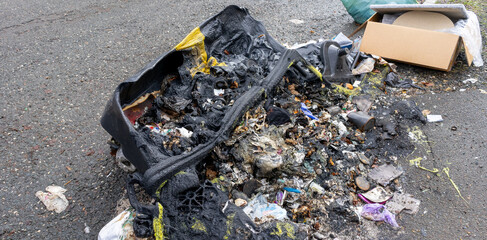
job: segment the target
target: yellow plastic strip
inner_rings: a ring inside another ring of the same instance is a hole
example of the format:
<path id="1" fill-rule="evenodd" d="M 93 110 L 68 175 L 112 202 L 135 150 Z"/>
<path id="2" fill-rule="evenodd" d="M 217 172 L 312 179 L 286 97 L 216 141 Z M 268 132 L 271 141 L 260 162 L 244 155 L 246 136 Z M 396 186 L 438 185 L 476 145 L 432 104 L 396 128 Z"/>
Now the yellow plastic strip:
<path id="1" fill-rule="evenodd" d="M 165 180 L 158 188 L 155 193 L 157 198 L 159 198 L 159 197 L 161 193 L 162 188 L 164 187 L 168 180 Z"/>
<path id="2" fill-rule="evenodd" d="M 163 240 L 164 238 L 164 231 L 163 212 L 163 207 L 158 201 L 159 215 L 159 216 L 154 218 L 153 221 L 154 236 L 156 240 Z"/>
<path id="3" fill-rule="evenodd" d="M 202 72 L 208 74 L 212 66 L 226 66 L 226 63 L 220 63 L 213 57 L 208 58 L 205 48 L 204 39 L 205 41 L 205 36 L 201 31 L 199 27 L 197 27 L 190 32 L 175 48 L 178 51 L 191 48 L 195 48 L 197 51 L 196 62 L 196 66 L 190 70 L 192 77 L 198 72 Z"/>
<path id="4" fill-rule="evenodd" d="M 205 37 L 201 32 L 199 27 L 197 27 L 190 32 L 178 45 L 176 45 L 175 49 L 179 51 L 180 50 L 187 49 L 196 46 L 200 44 L 204 41 Z"/>
<path id="5" fill-rule="evenodd" d="M 423 159 L 422 157 L 418 157 L 418 158 L 410 160 L 409 161 L 411 166 L 415 166 L 420 169 L 433 173 L 438 173 L 440 169 L 434 168 L 431 170 L 426 168 L 422 166 L 421 167 L 421 162 Z"/>
<path id="6" fill-rule="evenodd" d="M 306 66 L 309 68 L 307 69 L 310 69 L 315 75 L 319 77 L 322 82 L 323 80 L 323 78 L 321 72 L 313 66 L 311 65 Z"/>
<path id="7" fill-rule="evenodd" d="M 447 167 L 443 168 L 443 172 L 445 173 L 455 189 L 461 198 L 468 204 L 468 203 L 464 197 L 462 195 L 459 189 L 459 188 L 451 178 L 449 174 L 449 169 L 450 168 Z"/>

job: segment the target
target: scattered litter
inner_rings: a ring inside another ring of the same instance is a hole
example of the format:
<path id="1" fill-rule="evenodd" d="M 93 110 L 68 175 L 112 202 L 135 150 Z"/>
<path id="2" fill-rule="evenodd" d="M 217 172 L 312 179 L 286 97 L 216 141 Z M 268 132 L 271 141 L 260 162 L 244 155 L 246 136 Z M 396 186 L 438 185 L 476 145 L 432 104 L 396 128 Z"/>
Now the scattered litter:
<path id="1" fill-rule="evenodd" d="M 312 193 L 323 194 L 325 193 L 325 189 L 321 186 L 318 184 L 314 182 L 312 182 L 309 187 L 309 189 L 310 189 Z"/>
<path id="2" fill-rule="evenodd" d="M 425 148 L 426 149 L 428 149 L 428 144 L 432 143 L 430 142 L 432 141 L 428 141 L 428 138 L 418 126 L 415 126 L 415 127 L 408 129 L 408 135 L 410 139 L 414 142 L 419 144 Z"/>
<path id="3" fill-rule="evenodd" d="M 193 132 L 188 130 L 185 128 L 176 128 L 176 130 L 180 133 L 181 137 L 190 138 L 192 137 L 193 133 Z"/>
<path id="4" fill-rule="evenodd" d="M 362 214 L 372 219 L 382 219 L 397 227 L 393 216 L 381 208 L 370 209 L 375 203 L 386 204 L 396 191 L 402 191 L 401 181 L 394 181 L 394 185 L 385 187 L 404 172 L 392 165 L 400 157 L 409 155 L 413 149 L 412 141 L 427 142 L 418 125 L 427 121 L 423 113 L 413 101 L 396 99 L 388 93 L 402 93 L 404 89 L 391 89 L 413 85 L 413 80 L 401 80 L 396 73 L 396 66 L 377 56 L 358 52 L 359 40 L 355 40 L 353 50 L 340 48 L 349 45 L 328 40 L 296 45 L 293 50 L 284 48 L 267 33 L 261 23 L 254 20 L 246 10 L 232 5 L 192 31 L 186 38 L 152 67 L 154 76 L 143 71 L 117 89 L 104 114 L 102 125 L 124 149 L 125 156 L 118 145 L 117 162 L 129 161 L 130 170 L 138 170 L 141 174 L 129 175 L 128 194 L 135 211 L 131 211 L 134 232 L 145 237 L 153 235 L 170 239 L 209 239 L 248 238 L 252 233 L 258 238 L 275 235 L 297 239 L 329 237 L 319 234 L 330 231 L 341 233 L 351 223 L 359 223 L 361 199 L 369 205 Z M 153 204 L 141 204 L 137 202 L 136 184 L 152 197 Z M 144 96 L 121 94 L 137 89 L 137 93 L 151 86 Z M 363 72 L 353 77 L 351 69 L 358 64 Z M 298 19 L 291 19 L 294 24 L 305 23 Z M 402 203 L 398 196 L 395 203 Z M 129 220 L 119 216 L 120 221 Z M 345 36 L 338 35 L 336 41 Z"/>
<path id="5" fill-rule="evenodd" d="M 445 167 L 444 169 L 443 167 L 443 171 L 447 176 L 449 180 L 452 184 L 455 189 L 461 198 L 468 204 L 468 203 L 464 197 L 462 195 L 459 188 L 455 183 L 450 176 L 449 171 L 450 171 L 449 167 Z"/>
<path id="6" fill-rule="evenodd" d="M 355 182 L 357 186 L 358 187 L 362 190 L 365 191 L 369 190 L 370 186 L 370 184 L 366 179 L 366 178 L 362 176 L 359 176 L 355 178 Z"/>
<path id="7" fill-rule="evenodd" d="M 421 167 L 421 162 L 423 159 L 422 157 L 418 157 L 418 158 L 413 159 L 409 161 L 411 166 L 415 166 L 420 169 L 431 172 L 432 173 L 438 173 L 440 169 L 434 168 L 431 170 L 426 168 L 422 166 Z"/>
<path id="8" fill-rule="evenodd" d="M 323 240 L 328 238 L 326 237 L 322 234 L 318 232 L 316 232 L 313 234 L 313 238 L 314 237 L 319 240 Z"/>
<path id="9" fill-rule="evenodd" d="M 292 19 L 288 21 L 290 21 L 290 22 L 295 24 L 298 25 L 302 24 L 305 22 L 303 20 L 297 19 Z"/>
<path id="10" fill-rule="evenodd" d="M 285 200 L 287 195 L 287 191 L 281 192 L 283 191 L 278 191 L 276 195 L 276 199 L 275 203 L 281 206 L 283 205 L 284 201 Z"/>
<path id="11" fill-rule="evenodd" d="M 360 161 L 364 164 L 369 165 L 370 163 L 369 159 L 365 156 L 365 154 L 360 152 L 360 153 L 357 154 L 358 157 Z"/>
<path id="12" fill-rule="evenodd" d="M 392 165 L 390 164 L 385 164 L 371 170 L 369 174 L 369 177 L 381 185 L 384 186 L 388 185 L 391 181 L 400 176 L 403 172 L 402 170 L 399 170 Z"/>
<path id="13" fill-rule="evenodd" d="M 479 80 L 472 78 L 470 78 L 461 82 L 463 82 L 465 84 L 469 83 L 473 84 L 477 82 Z"/>
<path id="14" fill-rule="evenodd" d="M 479 89 L 479 91 L 483 94 L 487 94 L 487 91 L 482 89 Z"/>
<path id="15" fill-rule="evenodd" d="M 384 221 L 394 227 L 399 227 L 395 219 L 395 215 L 387 210 L 385 206 L 380 204 L 365 204 L 362 209 L 361 216 L 369 220 L 378 221 Z"/>
<path id="16" fill-rule="evenodd" d="M 245 193 L 249 198 L 256 190 L 257 189 L 259 188 L 263 185 L 256 179 L 251 179 L 244 184 L 243 189 L 243 193 Z"/>
<path id="17" fill-rule="evenodd" d="M 64 211 L 68 206 L 69 203 L 64 194 L 67 190 L 61 187 L 53 185 L 46 187 L 46 192 L 39 191 L 35 194 L 37 198 L 39 198 L 43 203 L 49 211 L 55 211 L 56 213 L 60 213 Z"/>
<path id="18" fill-rule="evenodd" d="M 337 127 L 338 129 L 339 136 L 342 136 L 347 134 L 348 132 L 347 128 L 344 124 L 344 123 L 340 121 L 335 121 L 335 120 L 331 122 L 332 124 L 333 125 Z"/>
<path id="19" fill-rule="evenodd" d="M 352 86 L 355 88 L 358 88 L 361 84 L 363 82 L 359 81 L 355 81 Z"/>
<path id="20" fill-rule="evenodd" d="M 280 220 L 287 219 L 287 213 L 285 209 L 274 203 L 268 203 L 264 196 L 259 193 L 252 201 L 247 204 L 249 205 L 242 210 L 252 219 L 258 219 L 257 223 L 262 223 L 276 219 Z"/>
<path id="21" fill-rule="evenodd" d="M 318 118 L 314 116 L 304 103 L 301 103 L 301 109 L 304 114 L 308 117 L 313 120 L 317 120 Z"/>
<path id="22" fill-rule="evenodd" d="M 123 112 L 124 114 L 131 123 L 134 124 L 137 119 L 141 117 L 144 113 L 145 108 L 148 108 L 152 106 L 152 102 L 156 97 L 160 95 L 160 91 L 153 91 L 155 92 L 148 93 L 140 97 L 135 101 L 131 104 L 123 108 Z"/>
<path id="23" fill-rule="evenodd" d="M 332 116 L 334 116 L 340 113 L 343 110 L 340 107 L 336 106 L 331 106 L 333 107 L 329 107 L 326 109 L 328 113 Z"/>
<path id="24" fill-rule="evenodd" d="M 136 171 L 136 167 L 127 159 L 126 158 L 123 153 L 122 148 L 119 148 L 116 153 L 115 160 L 117 164 L 123 171 L 128 172 L 134 172 Z"/>
<path id="25" fill-rule="evenodd" d="M 223 89 L 214 89 L 214 95 L 216 96 L 220 96 L 224 94 L 225 92 L 225 90 Z"/>
<path id="26" fill-rule="evenodd" d="M 98 235 L 98 240 L 124 240 L 135 239 L 135 236 L 133 228 L 133 220 L 135 216 L 135 211 L 132 209 L 127 209 L 122 212 L 114 218 L 101 229 Z"/>
<path id="27" fill-rule="evenodd" d="M 443 120 L 442 116 L 440 115 L 435 115 L 429 114 L 431 115 L 427 115 L 427 121 L 432 123 L 437 122 L 442 122 Z"/>
<path id="28" fill-rule="evenodd" d="M 401 80 L 397 74 L 393 72 L 389 72 L 387 76 L 385 80 L 384 79 L 385 84 L 391 87 L 398 88 L 409 88 L 413 87 L 418 89 L 425 90 L 423 87 L 418 86 L 413 83 L 412 79 L 407 79 Z"/>
<path id="29" fill-rule="evenodd" d="M 368 96 L 360 95 L 362 96 L 354 96 L 352 99 L 352 103 L 356 105 L 358 110 L 362 112 L 368 112 L 372 106 L 372 102 L 370 101 Z"/>
<path id="30" fill-rule="evenodd" d="M 294 193 L 300 193 L 302 192 L 298 189 L 287 187 L 282 188 L 286 191 Z"/>
<path id="31" fill-rule="evenodd" d="M 84 222 L 85 229 L 84 227 L 84 232 L 87 234 L 91 233 L 90 232 L 90 227 L 85 223 Z"/>
<path id="32" fill-rule="evenodd" d="M 358 66 L 352 70 L 352 74 L 354 75 L 358 75 L 366 73 L 368 73 L 374 70 L 374 67 L 376 62 L 374 58 L 368 58 L 360 62 Z"/>
<path id="33" fill-rule="evenodd" d="M 403 100 L 393 104 L 393 109 L 396 111 L 402 116 L 407 119 L 414 120 L 418 120 L 422 122 L 422 123 L 426 123 L 426 119 L 423 115 L 421 110 L 419 108 L 414 101 L 407 100 Z"/>
<path id="34" fill-rule="evenodd" d="M 291 122 L 290 114 L 284 109 L 277 107 L 272 107 L 268 110 L 266 119 L 268 123 L 274 125 L 279 126 L 289 122 Z"/>
<path id="35" fill-rule="evenodd" d="M 347 115 L 348 121 L 352 122 L 355 126 L 356 126 L 363 132 L 369 130 L 374 127 L 375 123 L 375 118 L 371 116 L 364 112 L 358 111 L 360 112 L 351 112 Z"/>
<path id="36" fill-rule="evenodd" d="M 378 186 L 367 192 L 358 195 L 364 197 L 361 199 L 368 203 L 376 203 L 383 204 L 393 196 L 392 193 L 387 192 L 385 189 L 379 186 Z"/>
<path id="37" fill-rule="evenodd" d="M 235 200 L 235 205 L 239 207 L 245 206 L 247 203 L 247 201 L 243 199 L 239 198 Z"/>
<path id="38" fill-rule="evenodd" d="M 404 194 L 395 192 L 393 196 L 385 205 L 387 209 L 396 215 L 400 213 L 402 211 L 409 214 L 416 214 L 419 210 L 419 206 L 421 202 L 420 200 L 414 198 L 409 194 Z"/>
<path id="39" fill-rule="evenodd" d="M 332 39 L 337 42 L 338 42 L 341 48 L 346 48 L 350 49 L 352 46 L 353 42 L 346 36 L 341 32 Z"/>

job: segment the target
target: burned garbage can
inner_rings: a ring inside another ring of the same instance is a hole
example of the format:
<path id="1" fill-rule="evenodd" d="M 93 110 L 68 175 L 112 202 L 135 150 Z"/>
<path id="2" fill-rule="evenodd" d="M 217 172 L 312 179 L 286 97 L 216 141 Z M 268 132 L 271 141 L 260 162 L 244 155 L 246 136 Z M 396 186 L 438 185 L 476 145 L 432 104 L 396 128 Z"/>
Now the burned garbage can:
<path id="1" fill-rule="evenodd" d="M 133 224 L 135 234 L 140 237 L 154 236 L 158 239 L 168 238 L 173 239 L 303 239 L 315 232 L 339 231 L 321 223 L 323 219 L 358 221 L 358 215 L 353 212 L 347 191 L 339 188 L 332 177 L 342 174 L 342 181 L 353 182 L 354 175 L 349 176 L 351 164 L 358 164 L 358 158 L 343 153 L 356 151 L 355 145 L 364 142 L 365 130 L 348 130 L 353 127 L 343 118 L 348 104 L 332 78 L 324 77 L 323 73 L 334 73 L 323 56 L 323 47 L 331 44 L 318 43 L 295 49 L 287 49 L 272 38 L 261 24 L 250 16 L 247 10 L 236 6 L 229 6 L 194 30 L 172 50 L 149 64 L 137 74 L 119 85 L 107 105 L 101 120 L 102 127 L 119 143 L 126 158 L 136 167 L 137 171 L 128 177 L 127 188 L 130 202 L 136 213 Z M 156 200 L 154 204 L 142 204 L 137 198 L 137 184 Z M 340 75 L 339 83 L 351 85 L 354 77 L 349 73 Z M 333 117 L 327 109 L 335 109 L 339 106 Z M 341 57 L 347 52 L 341 51 L 335 57 Z M 350 157 L 349 163 L 340 160 Z M 353 67 L 343 63 L 341 67 Z"/>

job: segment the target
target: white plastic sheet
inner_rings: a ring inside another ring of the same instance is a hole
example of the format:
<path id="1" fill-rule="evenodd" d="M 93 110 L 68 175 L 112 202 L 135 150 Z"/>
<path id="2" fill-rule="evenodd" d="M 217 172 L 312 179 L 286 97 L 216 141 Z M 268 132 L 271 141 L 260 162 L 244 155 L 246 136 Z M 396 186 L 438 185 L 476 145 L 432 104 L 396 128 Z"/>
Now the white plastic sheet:
<path id="1" fill-rule="evenodd" d="M 114 218 L 101 229 L 98 235 L 98 240 L 122 240 L 135 239 L 135 236 L 133 232 L 133 218 L 135 217 L 135 213 L 133 209 L 127 209 L 118 215 Z"/>

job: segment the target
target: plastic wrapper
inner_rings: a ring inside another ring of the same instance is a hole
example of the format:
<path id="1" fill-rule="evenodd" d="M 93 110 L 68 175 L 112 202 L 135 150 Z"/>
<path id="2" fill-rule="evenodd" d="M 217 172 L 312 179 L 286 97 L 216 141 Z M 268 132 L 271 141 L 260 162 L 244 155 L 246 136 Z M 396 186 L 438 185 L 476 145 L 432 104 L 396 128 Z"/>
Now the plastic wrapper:
<path id="1" fill-rule="evenodd" d="M 483 66 L 483 60 L 481 55 L 482 51 L 482 37 L 479 22 L 476 14 L 471 11 L 467 11 L 468 18 L 459 20 L 455 23 L 455 27 L 446 31 L 461 36 L 465 45 L 466 49 L 469 54 L 473 56 L 473 64 L 478 67 Z"/>
<path id="2" fill-rule="evenodd" d="M 337 42 L 338 42 L 341 48 L 346 48 L 351 49 L 353 42 L 345 35 L 341 32 L 332 39 Z"/>
<path id="3" fill-rule="evenodd" d="M 64 195 L 65 191 L 67 190 L 61 187 L 52 185 L 52 186 L 45 187 L 47 192 L 38 191 L 35 195 L 43 202 L 47 209 L 51 211 L 55 211 L 56 213 L 60 213 L 64 211 L 68 206 L 69 205 L 68 201 Z"/>
<path id="4" fill-rule="evenodd" d="M 301 109 L 304 114 L 308 117 L 313 120 L 317 120 L 318 118 L 313 115 L 312 113 L 307 107 L 304 103 L 301 103 Z"/>
<path id="5" fill-rule="evenodd" d="M 356 67 L 356 68 L 352 70 L 352 74 L 355 75 L 359 75 L 365 73 L 372 72 L 370 71 L 374 70 L 375 63 L 376 61 L 372 58 L 368 58 L 364 60 Z"/>
<path id="6" fill-rule="evenodd" d="M 244 212 L 252 219 L 258 218 L 261 222 L 265 222 L 267 220 L 277 219 L 278 220 L 287 219 L 287 213 L 285 209 L 274 203 L 268 203 L 263 195 L 259 194 L 250 202 L 249 202 L 248 206 L 244 208 Z"/>
<path id="7" fill-rule="evenodd" d="M 134 239 L 134 235 L 132 226 L 135 213 L 133 209 L 129 209 L 124 211 L 118 215 L 114 218 L 101 229 L 98 236 L 98 240 L 117 240 Z"/>
<path id="8" fill-rule="evenodd" d="M 365 206 L 364 204 L 361 214 L 361 216 L 367 219 L 375 221 L 384 221 L 394 227 L 399 227 L 395 219 L 395 215 L 388 211 L 384 205 L 378 204 L 366 204 Z"/>

